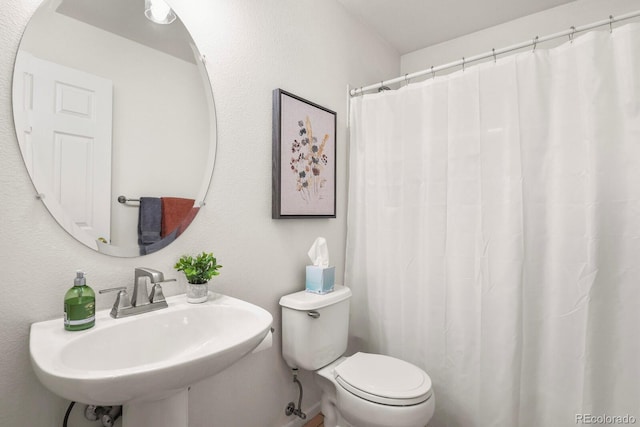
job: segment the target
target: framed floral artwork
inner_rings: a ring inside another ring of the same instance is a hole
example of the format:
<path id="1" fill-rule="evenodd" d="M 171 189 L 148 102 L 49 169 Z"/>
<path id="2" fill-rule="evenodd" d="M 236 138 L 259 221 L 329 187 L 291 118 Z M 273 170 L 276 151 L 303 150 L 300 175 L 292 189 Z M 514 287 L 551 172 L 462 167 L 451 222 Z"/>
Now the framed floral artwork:
<path id="1" fill-rule="evenodd" d="M 280 89 L 275 89 L 273 93 L 272 184 L 272 219 L 292 218 L 336 218 L 336 113 L 328 109 Z"/>

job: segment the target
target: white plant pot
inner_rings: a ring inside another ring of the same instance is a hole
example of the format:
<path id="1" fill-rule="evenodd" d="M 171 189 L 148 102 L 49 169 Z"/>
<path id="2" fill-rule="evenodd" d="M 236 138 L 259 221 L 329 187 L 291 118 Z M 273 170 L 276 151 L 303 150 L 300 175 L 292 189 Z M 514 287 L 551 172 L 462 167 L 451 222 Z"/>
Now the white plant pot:
<path id="1" fill-rule="evenodd" d="M 208 297 L 208 283 L 202 284 L 195 284 L 187 283 L 187 293 L 186 291 L 187 298 L 187 302 L 192 303 L 201 303 L 207 301 Z"/>

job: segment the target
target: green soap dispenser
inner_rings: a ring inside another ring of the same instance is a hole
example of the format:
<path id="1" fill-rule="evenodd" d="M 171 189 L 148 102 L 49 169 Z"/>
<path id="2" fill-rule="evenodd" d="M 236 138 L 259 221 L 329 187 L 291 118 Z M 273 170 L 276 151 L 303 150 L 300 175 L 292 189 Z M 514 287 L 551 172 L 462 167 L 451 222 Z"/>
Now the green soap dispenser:
<path id="1" fill-rule="evenodd" d="M 71 331 L 76 331 L 90 328 L 95 325 L 95 293 L 90 287 L 86 285 L 86 280 L 82 271 L 77 271 L 74 281 L 74 286 L 66 292 L 64 299 L 64 329 Z"/>

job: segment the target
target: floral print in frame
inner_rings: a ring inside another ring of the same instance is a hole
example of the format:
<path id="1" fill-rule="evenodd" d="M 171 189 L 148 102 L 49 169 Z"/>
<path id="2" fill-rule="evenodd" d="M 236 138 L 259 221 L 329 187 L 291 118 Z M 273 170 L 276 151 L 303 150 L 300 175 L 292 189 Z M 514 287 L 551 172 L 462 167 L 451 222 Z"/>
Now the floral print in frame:
<path id="1" fill-rule="evenodd" d="M 272 217 L 277 219 L 286 218 L 306 218 L 313 217 L 336 218 L 336 113 L 332 111 L 280 89 L 276 89 L 273 94 L 273 186 Z"/>

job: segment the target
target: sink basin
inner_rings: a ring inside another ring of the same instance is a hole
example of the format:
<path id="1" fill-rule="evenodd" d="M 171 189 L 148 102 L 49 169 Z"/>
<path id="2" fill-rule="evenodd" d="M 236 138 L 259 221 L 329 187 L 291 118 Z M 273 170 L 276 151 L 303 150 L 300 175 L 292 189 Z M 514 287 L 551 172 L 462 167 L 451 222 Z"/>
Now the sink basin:
<path id="1" fill-rule="evenodd" d="M 220 294 L 210 294 L 209 300 L 200 304 L 188 304 L 184 295 L 167 298 L 169 308 L 126 318 L 112 319 L 107 309 L 96 313 L 96 327 L 83 331 L 64 331 L 62 318 L 31 324 L 30 349 L 32 366 L 39 380 L 51 391 L 69 400 L 98 405 L 119 405 L 139 401 L 161 400 L 186 390 L 189 385 L 220 372 L 255 349 L 261 342 L 270 340 L 271 314 L 258 306 Z M 124 422 L 128 418 L 125 407 Z"/>

